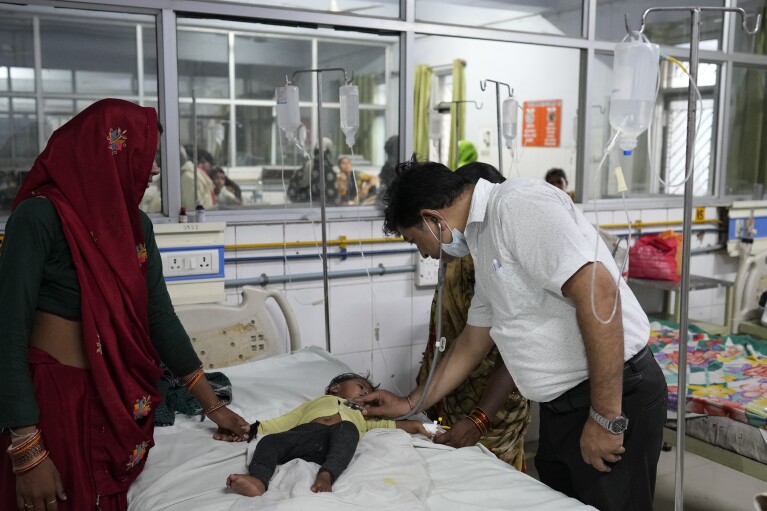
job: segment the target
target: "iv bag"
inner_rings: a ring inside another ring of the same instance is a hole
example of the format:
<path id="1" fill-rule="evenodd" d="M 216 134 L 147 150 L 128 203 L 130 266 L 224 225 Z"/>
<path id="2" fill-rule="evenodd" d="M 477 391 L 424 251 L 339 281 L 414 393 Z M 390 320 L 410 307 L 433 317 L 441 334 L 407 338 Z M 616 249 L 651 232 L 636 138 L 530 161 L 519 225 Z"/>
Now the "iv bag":
<path id="1" fill-rule="evenodd" d="M 517 133 L 517 127 L 518 123 L 517 118 L 519 107 L 518 101 L 514 98 L 510 97 L 503 102 L 502 109 L 502 133 L 505 140 L 507 148 L 511 149 L 513 145 L 513 140 L 516 139 Z"/>
<path id="2" fill-rule="evenodd" d="M 619 145 L 626 155 L 630 154 L 637 144 L 637 137 L 649 127 L 656 99 L 659 69 L 659 47 L 645 39 L 618 43 L 615 49 L 609 120 L 612 128 L 621 130 Z"/>
<path id="3" fill-rule="evenodd" d="M 288 140 L 293 141 L 295 138 L 296 131 L 301 124 L 299 109 L 299 91 L 297 86 L 289 85 L 281 87 L 277 87 L 275 91 L 277 118 L 278 125 L 286 134 Z"/>
<path id="4" fill-rule="evenodd" d="M 340 121 L 341 129 L 346 137 L 346 142 L 349 147 L 353 147 L 355 140 L 355 134 L 359 126 L 359 93 L 357 85 L 344 85 L 339 88 L 340 108 Z"/>

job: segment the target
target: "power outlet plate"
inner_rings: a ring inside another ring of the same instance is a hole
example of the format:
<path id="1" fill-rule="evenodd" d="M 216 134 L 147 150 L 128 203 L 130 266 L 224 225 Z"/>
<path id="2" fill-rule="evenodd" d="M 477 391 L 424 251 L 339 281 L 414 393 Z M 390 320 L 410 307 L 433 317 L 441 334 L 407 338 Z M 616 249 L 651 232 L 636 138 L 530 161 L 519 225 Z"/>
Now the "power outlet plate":
<path id="1" fill-rule="evenodd" d="M 219 273 L 219 254 L 217 249 L 196 249 L 194 250 L 174 250 L 161 253 L 163 272 L 164 277 L 179 277 L 209 275 L 215 275 Z"/>
<path id="2" fill-rule="evenodd" d="M 438 274 L 440 261 L 431 258 L 425 259 L 419 256 L 415 278 L 415 285 L 421 287 L 436 286 L 438 282 Z"/>

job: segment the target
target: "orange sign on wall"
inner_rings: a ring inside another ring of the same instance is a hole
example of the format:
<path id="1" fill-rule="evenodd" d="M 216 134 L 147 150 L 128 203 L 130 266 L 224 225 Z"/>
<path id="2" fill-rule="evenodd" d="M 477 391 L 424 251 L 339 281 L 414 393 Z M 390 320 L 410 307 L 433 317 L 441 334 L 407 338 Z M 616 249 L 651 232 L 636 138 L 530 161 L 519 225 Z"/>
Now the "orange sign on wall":
<path id="1" fill-rule="evenodd" d="M 561 113 L 562 100 L 543 100 L 541 101 L 525 101 L 524 106 L 522 140 L 522 145 L 530 147 L 560 147 Z"/>

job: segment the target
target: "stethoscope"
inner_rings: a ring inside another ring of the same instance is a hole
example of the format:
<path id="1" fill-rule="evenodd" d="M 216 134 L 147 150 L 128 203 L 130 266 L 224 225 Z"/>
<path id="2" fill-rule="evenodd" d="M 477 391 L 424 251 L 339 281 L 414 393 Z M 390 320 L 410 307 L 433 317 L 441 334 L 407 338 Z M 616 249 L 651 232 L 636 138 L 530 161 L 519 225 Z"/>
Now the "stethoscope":
<path id="1" fill-rule="evenodd" d="M 438 239 L 440 248 L 437 289 L 436 337 L 434 354 L 427 379 L 422 392 L 411 411 L 401 416 L 393 418 L 392 420 L 402 420 L 407 419 L 419 413 L 429 391 L 434 372 L 440 357 L 446 347 L 446 340 L 442 335 L 443 294 L 445 270 L 446 266 L 442 259 L 443 249 L 443 240 L 441 222 L 437 220 L 438 231 L 439 233 Z"/>

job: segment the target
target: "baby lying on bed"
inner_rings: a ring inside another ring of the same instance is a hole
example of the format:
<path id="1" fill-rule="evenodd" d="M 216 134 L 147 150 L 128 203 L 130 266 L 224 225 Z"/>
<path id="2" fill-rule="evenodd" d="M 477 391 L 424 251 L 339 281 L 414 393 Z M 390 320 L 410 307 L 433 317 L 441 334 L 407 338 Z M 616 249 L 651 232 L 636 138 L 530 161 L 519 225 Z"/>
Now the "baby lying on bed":
<path id="1" fill-rule="evenodd" d="M 247 496 L 258 496 L 264 493 L 277 466 L 298 458 L 321 465 L 310 491 L 317 492 L 331 491 L 332 485 L 350 463 L 359 440 L 365 432 L 375 428 L 398 428 L 410 433 L 420 433 L 429 437 L 422 422 L 415 420 L 394 421 L 390 420 L 371 420 L 362 415 L 359 407 L 353 400 L 371 392 L 376 389 L 366 377 L 352 373 L 346 373 L 333 378 L 325 391 L 326 395 L 307 402 L 281 416 L 262 422 L 258 421 L 251 426 L 250 439 L 255 438 L 257 434 L 266 435 L 259 442 L 248 468 L 248 474 L 233 474 L 228 477 L 226 484 L 238 493 Z"/>

